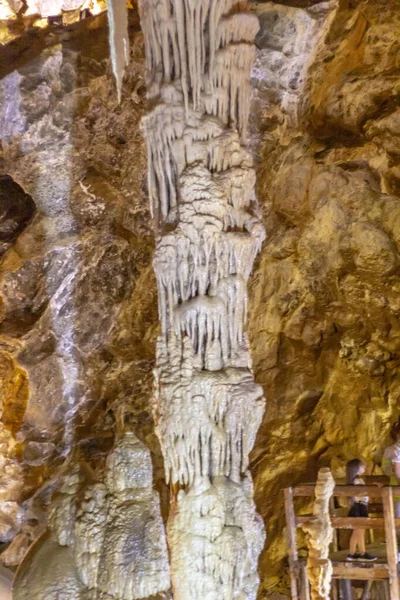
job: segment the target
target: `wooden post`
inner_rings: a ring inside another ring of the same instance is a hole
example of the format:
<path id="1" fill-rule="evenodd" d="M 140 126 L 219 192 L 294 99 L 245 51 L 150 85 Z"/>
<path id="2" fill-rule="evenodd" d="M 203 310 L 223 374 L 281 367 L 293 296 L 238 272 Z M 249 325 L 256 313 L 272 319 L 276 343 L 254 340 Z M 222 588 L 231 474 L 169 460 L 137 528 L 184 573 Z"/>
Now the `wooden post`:
<path id="1" fill-rule="evenodd" d="M 389 582 L 387 580 L 382 582 L 383 592 L 383 600 L 390 600 Z"/>
<path id="2" fill-rule="evenodd" d="M 361 600 L 370 600 L 371 595 L 372 581 L 366 581 L 364 585 L 363 591 L 362 595 Z"/>
<path id="3" fill-rule="evenodd" d="M 331 583 L 331 588 L 332 600 L 339 600 L 338 581 L 338 580 L 332 578 Z"/>
<path id="4" fill-rule="evenodd" d="M 352 600 L 352 595 L 351 580 L 345 579 L 341 579 L 340 582 L 342 592 L 342 596 L 343 600 Z"/>
<path id="5" fill-rule="evenodd" d="M 331 583 L 331 590 L 332 600 L 339 600 L 339 590 L 338 581 L 332 578 Z M 334 528 L 333 535 L 332 548 L 333 552 L 337 552 L 339 548 L 338 537 L 338 532 L 336 528 Z M 335 513 L 335 501 L 334 496 L 331 496 L 329 503 L 331 512 L 331 518 Z"/>
<path id="6" fill-rule="evenodd" d="M 300 600 L 311 600 L 310 593 L 310 587 L 309 582 L 307 577 L 306 566 L 307 565 L 305 565 L 301 567 L 300 590 Z"/>
<path id="7" fill-rule="evenodd" d="M 296 523 L 293 499 L 293 488 L 284 488 L 285 513 L 286 517 L 286 527 L 288 547 L 290 577 L 291 583 L 291 588 L 292 600 L 299 600 L 298 595 L 298 583 L 297 579 L 298 565 L 298 557 L 296 537 Z"/>
<path id="8" fill-rule="evenodd" d="M 393 496 L 391 487 L 386 487 L 382 489 L 383 505 L 385 526 L 387 557 L 389 574 L 390 600 L 400 600 L 399 593 L 398 568 L 398 550 L 394 517 Z"/>
<path id="9" fill-rule="evenodd" d="M 338 529 L 334 528 L 333 536 L 332 547 L 333 552 L 337 552 L 339 547 L 338 542 L 338 535 L 337 530 Z M 335 509 L 334 497 L 333 495 L 330 499 L 329 503 L 331 512 L 331 517 L 335 515 L 334 511 Z"/>

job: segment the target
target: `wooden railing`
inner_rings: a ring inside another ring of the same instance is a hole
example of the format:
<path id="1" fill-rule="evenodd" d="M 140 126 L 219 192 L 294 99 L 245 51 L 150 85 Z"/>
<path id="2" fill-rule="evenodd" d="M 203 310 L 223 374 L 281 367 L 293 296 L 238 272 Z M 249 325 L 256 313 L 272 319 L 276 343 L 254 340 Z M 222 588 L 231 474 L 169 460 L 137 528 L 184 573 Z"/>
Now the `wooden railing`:
<path id="1" fill-rule="evenodd" d="M 400 486 L 379 486 L 373 485 L 357 486 L 356 491 L 354 486 L 348 486 L 344 485 L 335 487 L 332 497 L 350 498 L 356 494 L 359 498 L 365 496 L 376 498 L 382 498 L 384 489 L 390 487 L 394 498 L 397 494 L 400 498 Z M 385 529 L 385 518 L 373 517 L 366 518 L 356 517 L 348 517 L 331 515 L 331 520 L 332 526 L 337 529 Z M 314 496 L 314 486 L 310 484 L 293 488 L 293 497 L 310 497 Z M 312 515 L 296 516 L 296 525 L 300 526 L 311 519 Z M 400 528 L 400 518 L 394 518 L 394 523 L 396 528 Z M 385 504 L 383 501 L 383 513 L 385 516 Z"/>
<path id="2" fill-rule="evenodd" d="M 351 485 L 337 485 L 334 489 L 332 496 L 337 497 L 351 497 L 356 496 L 382 497 L 382 489 L 389 488 L 392 490 L 393 496 L 400 496 L 400 486 L 372 485 L 359 485 L 355 486 Z M 294 497 L 313 497 L 315 494 L 315 484 L 304 484 L 292 488 Z"/>
<path id="3" fill-rule="evenodd" d="M 336 516 L 332 510 L 331 520 L 332 526 L 336 529 L 381 529 L 385 530 L 387 560 L 387 565 L 377 565 L 371 569 L 364 569 L 359 565 L 352 563 L 334 566 L 334 577 L 338 579 L 389 579 L 390 600 L 400 600 L 400 594 L 398 572 L 398 551 L 396 535 L 396 527 L 400 529 L 400 519 L 396 519 L 394 514 L 393 497 L 400 497 L 400 486 L 359 485 L 355 486 L 337 485 L 331 497 L 342 498 L 361 497 L 365 496 L 382 501 L 383 516 L 365 518 L 342 516 Z M 284 489 L 289 561 L 291 580 L 292 600 L 298 600 L 298 584 L 299 562 L 296 538 L 296 529 L 311 519 L 314 515 L 295 515 L 294 498 L 314 497 L 315 493 L 315 484 L 308 484 Z"/>

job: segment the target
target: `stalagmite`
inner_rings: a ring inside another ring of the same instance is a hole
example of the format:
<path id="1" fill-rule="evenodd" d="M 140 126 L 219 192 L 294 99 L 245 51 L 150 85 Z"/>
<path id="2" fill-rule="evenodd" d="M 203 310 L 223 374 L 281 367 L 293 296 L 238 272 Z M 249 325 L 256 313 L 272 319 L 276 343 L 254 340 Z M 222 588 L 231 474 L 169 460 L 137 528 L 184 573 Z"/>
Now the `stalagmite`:
<path id="1" fill-rule="evenodd" d="M 84 470 L 77 467 L 65 476 L 58 491 L 53 497 L 47 532 L 31 547 L 15 577 L 13 596 L 14 600 L 137 600 L 168 591 L 170 584 L 168 557 L 164 527 L 162 522 L 158 495 L 153 489 L 151 456 L 149 451 L 131 431 L 125 431 L 108 457 L 104 480 L 91 483 L 85 482 Z"/>
<path id="2" fill-rule="evenodd" d="M 257 562 L 265 537 L 262 522 L 255 509 L 248 460 L 264 410 L 263 389 L 254 382 L 245 325 L 247 309 L 246 285 L 257 253 L 265 236 L 254 194 L 255 177 L 250 154 L 245 145 L 249 103 L 249 78 L 254 56 L 253 40 L 258 28 L 258 19 L 246 9 L 246 3 L 230 0 L 140 0 L 139 5 L 146 50 L 149 111 L 142 124 L 147 145 L 149 195 L 157 233 L 154 263 L 158 286 L 161 333 L 158 339 L 153 407 L 157 431 L 163 452 L 167 480 L 180 487 L 173 499 L 168 528 L 172 575 L 175 600 L 208 600 L 255 599 L 258 587 Z"/>
<path id="3" fill-rule="evenodd" d="M 329 502 L 335 486 L 335 482 L 329 469 L 325 468 L 319 470 L 318 478 L 315 490 L 315 500 L 313 508 L 313 518 L 302 527 L 307 534 L 309 553 L 307 563 L 307 575 L 311 588 L 311 596 L 312 600 L 329 600 L 330 595 L 332 572 L 332 564 L 329 558 L 329 547 L 333 538 L 333 529 L 331 523 L 329 512 Z"/>

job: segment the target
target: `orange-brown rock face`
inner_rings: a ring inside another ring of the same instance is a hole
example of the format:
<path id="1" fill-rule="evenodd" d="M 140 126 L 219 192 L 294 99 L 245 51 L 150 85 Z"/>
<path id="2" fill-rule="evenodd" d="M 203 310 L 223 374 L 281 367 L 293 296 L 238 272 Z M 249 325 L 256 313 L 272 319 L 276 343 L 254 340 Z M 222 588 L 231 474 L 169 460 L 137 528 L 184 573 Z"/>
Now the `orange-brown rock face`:
<path id="1" fill-rule="evenodd" d="M 343 477 L 345 461 L 355 457 L 363 458 L 370 469 L 378 469 L 390 424 L 398 417 L 400 406 L 399 366 L 400 352 L 399 304 L 400 294 L 399 259 L 399 154 L 397 144 L 399 132 L 399 45 L 400 23 L 397 2 L 341 3 L 330 2 L 305 8 L 258 3 L 261 24 L 258 58 L 253 74 L 254 100 L 254 132 L 259 122 L 264 130 L 257 133 L 258 193 L 263 202 L 267 236 L 257 273 L 253 277 L 250 310 L 250 329 L 256 378 L 264 387 L 268 407 L 253 456 L 257 503 L 267 522 L 267 545 L 260 564 L 266 589 L 281 575 L 286 548 L 282 540 L 284 522 L 281 488 L 292 483 L 315 480 L 318 466 L 331 466 L 334 477 Z"/>
<path id="2" fill-rule="evenodd" d="M 267 541 L 260 562 L 260 597 L 285 586 L 284 520 L 281 489 L 286 485 L 316 478 L 318 467 L 329 466 L 335 478 L 342 476 L 344 463 L 357 455 L 377 470 L 390 424 L 399 415 L 400 313 L 399 249 L 400 245 L 399 62 L 400 19 L 396 0 L 361 2 L 291 1 L 253 4 L 262 25 L 257 38 L 257 58 L 252 77 L 251 140 L 257 166 L 257 192 L 268 236 L 250 283 L 249 332 L 256 381 L 263 385 L 268 407 L 251 457 L 257 506 L 266 523 Z M 102 480 L 106 456 L 113 448 L 116 406 L 130 406 L 135 434 L 153 450 L 155 482 L 165 492 L 161 499 L 164 517 L 168 510 L 168 496 L 163 481 L 162 464 L 149 412 L 157 323 L 156 287 L 151 265 L 153 242 L 146 186 L 146 159 L 139 124 L 143 111 L 143 51 L 141 37 L 135 37 L 120 108 L 117 104 L 114 86 L 104 61 L 108 54 L 105 30 L 79 23 L 79 34 L 57 32 L 51 41 L 42 30 L 29 38 L 26 53 L 21 40 L 1 49 L 8 61 L 1 63 L 1 187 L 18 202 L 18 212 L 2 202 L 0 231 L 1 353 L 0 358 L 3 422 L 1 431 L 0 522 L 5 564 L 16 567 L 29 545 L 45 527 L 51 495 L 58 487 L 58 473 L 83 461 Z"/>

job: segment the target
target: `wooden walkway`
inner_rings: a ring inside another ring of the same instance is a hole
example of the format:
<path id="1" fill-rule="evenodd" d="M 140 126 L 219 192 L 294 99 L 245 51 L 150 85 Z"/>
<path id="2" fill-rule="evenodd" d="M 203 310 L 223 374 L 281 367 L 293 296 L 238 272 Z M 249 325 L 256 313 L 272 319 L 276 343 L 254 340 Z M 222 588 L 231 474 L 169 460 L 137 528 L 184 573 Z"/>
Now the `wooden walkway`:
<path id="1" fill-rule="evenodd" d="M 339 586 L 343 600 L 351 600 L 351 580 L 365 581 L 365 598 L 368 598 L 368 592 L 372 581 L 382 581 L 382 591 L 379 596 L 384 600 L 400 600 L 398 553 L 396 534 L 396 528 L 400 529 L 400 519 L 394 519 L 393 495 L 400 496 L 400 487 L 368 485 L 357 487 L 357 496 L 369 496 L 375 502 L 381 503 L 382 511 L 382 516 L 363 518 L 358 518 L 343 516 L 337 511 L 332 508 L 331 517 L 331 523 L 335 530 L 334 541 L 330 557 L 333 567 L 332 599 L 339 600 Z M 306 577 L 306 561 L 298 556 L 296 536 L 296 529 L 311 519 L 313 515 L 296 515 L 295 508 L 295 498 L 314 497 L 315 484 L 284 489 L 287 533 L 292 600 L 309 600 L 310 594 L 308 583 Z M 368 551 L 378 556 L 378 561 L 370 563 L 352 562 L 346 561 L 348 550 L 338 551 L 336 529 L 354 529 L 372 530 L 379 529 L 384 530 L 386 543 L 369 546 Z M 337 485 L 334 490 L 332 498 L 348 498 L 354 496 L 354 486 L 343 486 Z"/>

